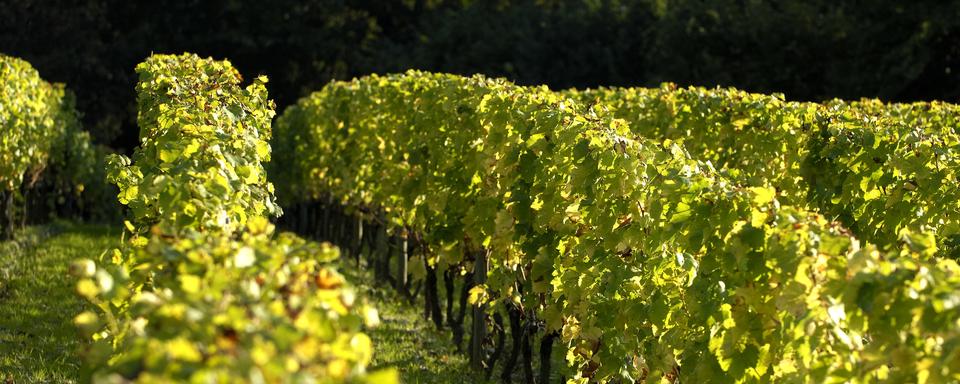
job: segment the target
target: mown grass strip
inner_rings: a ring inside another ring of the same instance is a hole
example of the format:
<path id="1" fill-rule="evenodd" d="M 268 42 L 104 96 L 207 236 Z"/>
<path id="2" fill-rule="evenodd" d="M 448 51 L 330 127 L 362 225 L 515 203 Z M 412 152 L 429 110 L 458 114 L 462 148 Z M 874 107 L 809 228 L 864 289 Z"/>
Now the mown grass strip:
<path id="1" fill-rule="evenodd" d="M 75 259 L 95 257 L 105 250 L 119 244 L 119 229 L 101 225 L 60 222 L 52 225 L 29 227 L 18 232 L 13 240 L 0 243 L 0 380 L 7 382 L 74 382 L 81 362 L 75 353 L 82 341 L 72 322 L 75 314 L 91 308 L 88 303 L 73 292 L 74 279 L 68 273 L 69 264 Z"/>

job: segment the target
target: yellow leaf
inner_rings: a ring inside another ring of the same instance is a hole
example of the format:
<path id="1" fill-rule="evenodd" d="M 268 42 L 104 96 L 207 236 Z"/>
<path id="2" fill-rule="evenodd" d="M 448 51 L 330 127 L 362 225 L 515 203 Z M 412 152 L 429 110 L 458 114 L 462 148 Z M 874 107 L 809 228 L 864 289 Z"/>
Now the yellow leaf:
<path id="1" fill-rule="evenodd" d="M 366 334 L 358 333 L 353 336 L 350 341 L 350 348 L 357 354 L 360 361 L 364 363 L 368 362 L 372 356 L 373 352 L 372 341 Z"/>
<path id="2" fill-rule="evenodd" d="M 189 142 L 189 144 L 184 148 L 183 153 L 184 157 L 188 157 L 198 151 L 200 147 L 200 143 L 198 140 L 194 139 Z"/>
<path id="3" fill-rule="evenodd" d="M 395 384 L 400 382 L 398 372 L 393 368 L 387 368 L 368 373 L 364 379 L 366 383 L 375 384 Z"/>
<path id="4" fill-rule="evenodd" d="M 194 275 L 184 274 L 179 276 L 179 281 L 180 279 L 182 289 L 188 293 L 198 293 L 201 288 L 201 281 L 200 277 Z"/>
<path id="5" fill-rule="evenodd" d="M 96 283 L 89 279 L 85 279 L 78 282 L 76 289 L 77 293 L 81 296 L 85 298 L 90 299 L 96 296 L 100 292 L 98 287 Z"/>
<path id="6" fill-rule="evenodd" d="M 255 253 L 253 249 L 247 246 L 240 248 L 234 257 L 234 266 L 238 268 L 245 268 L 253 265 L 256 261 L 256 257 Z"/>
<path id="7" fill-rule="evenodd" d="M 474 305 L 486 303 L 488 296 L 485 284 L 474 286 L 474 287 L 470 289 L 468 299 L 469 303 Z"/>
<path id="8" fill-rule="evenodd" d="M 380 322 L 379 312 L 375 308 L 369 307 L 364 308 L 364 323 L 366 327 L 372 328 L 378 326 Z"/>
<path id="9" fill-rule="evenodd" d="M 95 333 L 100 326 L 99 318 L 96 314 L 90 311 L 85 311 L 77 315 L 74 319 L 74 325 L 87 337 Z"/>
<path id="10" fill-rule="evenodd" d="M 776 195 L 776 190 L 772 187 L 750 187 L 749 189 L 753 194 L 753 202 L 759 205 L 763 205 L 767 204 L 771 202 L 775 199 Z"/>
<path id="11" fill-rule="evenodd" d="M 191 362 L 199 362 L 201 359 L 201 355 L 195 344 L 184 338 L 177 338 L 170 341 L 166 344 L 167 353 L 172 359 L 177 360 Z"/>
<path id="12" fill-rule="evenodd" d="M 762 228 L 768 217 L 768 213 L 755 209 L 751 213 L 751 226 L 755 228 Z"/>

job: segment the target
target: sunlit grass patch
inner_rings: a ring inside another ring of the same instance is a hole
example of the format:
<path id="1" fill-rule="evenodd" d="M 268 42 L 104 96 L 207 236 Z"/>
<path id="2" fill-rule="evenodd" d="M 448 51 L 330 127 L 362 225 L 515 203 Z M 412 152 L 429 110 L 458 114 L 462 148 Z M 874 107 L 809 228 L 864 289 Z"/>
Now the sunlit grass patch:
<path id="1" fill-rule="evenodd" d="M 0 382 L 74 382 L 81 364 L 76 353 L 82 342 L 72 322 L 75 315 L 90 308 L 86 302 L 74 294 L 74 280 L 68 273 L 69 263 L 78 258 L 94 258 L 107 249 L 120 243 L 119 229 L 106 226 L 63 223 L 51 225 L 26 228 L 17 234 L 14 240 L 0 243 Z"/>

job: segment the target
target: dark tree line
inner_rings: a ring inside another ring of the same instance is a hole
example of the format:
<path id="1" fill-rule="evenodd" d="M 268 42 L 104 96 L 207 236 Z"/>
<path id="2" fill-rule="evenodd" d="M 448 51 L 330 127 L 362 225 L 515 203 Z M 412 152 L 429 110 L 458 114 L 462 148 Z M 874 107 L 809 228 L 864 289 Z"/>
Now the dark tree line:
<path id="1" fill-rule="evenodd" d="M 65 82 L 77 95 L 85 126 L 98 142 L 129 150 L 136 145 L 134 65 L 152 52 L 192 52 L 231 60 L 245 74 L 263 73 L 271 77 L 270 92 L 282 108 L 333 79 L 345 79 L 373 72 L 391 72 L 411 68 L 467 74 L 478 73 L 506 77 L 523 84 L 546 84 L 556 88 L 607 85 L 656 85 L 664 81 L 708 86 L 725 85 L 760 92 L 781 92 L 796 100 L 873 97 L 895 101 L 960 99 L 960 82 L 955 72 L 960 70 L 960 1 L 826 0 L 796 1 L 727 0 L 706 1 L 686 0 L 414 0 L 390 1 L 326 0 L 190 0 L 168 1 L 87 0 L 0 0 L 0 52 L 28 59 L 47 80 Z"/>

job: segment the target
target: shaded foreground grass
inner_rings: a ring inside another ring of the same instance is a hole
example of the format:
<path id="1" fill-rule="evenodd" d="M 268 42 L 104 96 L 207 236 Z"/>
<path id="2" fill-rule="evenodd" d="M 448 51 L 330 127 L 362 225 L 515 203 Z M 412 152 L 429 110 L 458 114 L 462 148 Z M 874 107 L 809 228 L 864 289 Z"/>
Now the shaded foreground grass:
<path id="1" fill-rule="evenodd" d="M 61 223 L 27 228 L 17 233 L 14 240 L 0 243 L 0 382 L 9 383 L 48 382 L 74 382 L 80 365 L 76 352 L 81 340 L 72 322 L 75 315 L 91 307 L 74 293 L 74 279 L 68 273 L 69 264 L 77 258 L 96 258 L 104 251 L 119 244 L 119 229 L 97 225 Z"/>
<path id="2" fill-rule="evenodd" d="M 458 352 L 454 346 L 449 328 L 438 332 L 432 322 L 423 317 L 423 300 L 420 296 L 413 305 L 387 283 L 377 284 L 372 269 L 360 270 L 353 261 L 341 259 L 341 271 L 358 289 L 361 297 L 365 297 L 379 310 L 382 324 L 378 327 L 367 331 L 374 343 L 375 351 L 370 369 L 394 368 L 399 371 L 402 383 L 410 384 L 429 383 L 482 384 L 500 383 L 505 357 L 513 347 L 510 335 L 506 335 L 503 355 L 495 364 L 488 380 L 485 373 L 475 373 L 470 367 L 466 352 Z M 566 349 L 558 339 L 552 351 L 552 368 L 548 383 L 564 383 L 572 372 L 566 367 L 564 359 Z M 518 361 L 511 375 L 511 383 L 526 383 Z M 533 356 L 540 356 L 540 342 L 534 342 L 532 346 Z M 446 303 L 446 291 L 438 288 L 441 303 Z M 485 353 L 490 354 L 494 345 L 485 345 Z M 469 329 L 471 320 L 468 314 L 464 325 Z M 463 347 L 467 348 L 470 336 L 466 334 Z M 500 312 L 504 319 L 508 318 L 507 312 Z M 534 365 L 535 375 L 539 373 Z"/>
<path id="3" fill-rule="evenodd" d="M 390 287 L 374 288 L 374 281 L 371 270 L 359 270 L 349 262 L 343 262 L 341 271 L 357 288 L 361 296 L 373 303 L 380 313 L 381 323 L 378 327 L 367 331 L 374 343 L 375 350 L 370 370 L 394 368 L 399 371 L 402 383 L 409 384 L 432 383 L 453 383 L 472 384 L 486 382 L 472 372 L 465 354 L 457 352 L 450 339 L 449 331 L 437 331 L 431 323 L 423 318 L 419 306 L 412 306 Z"/>

